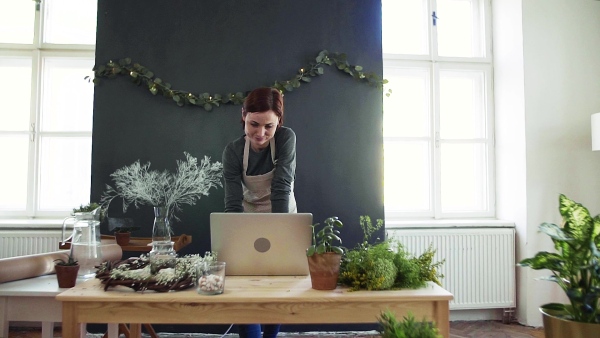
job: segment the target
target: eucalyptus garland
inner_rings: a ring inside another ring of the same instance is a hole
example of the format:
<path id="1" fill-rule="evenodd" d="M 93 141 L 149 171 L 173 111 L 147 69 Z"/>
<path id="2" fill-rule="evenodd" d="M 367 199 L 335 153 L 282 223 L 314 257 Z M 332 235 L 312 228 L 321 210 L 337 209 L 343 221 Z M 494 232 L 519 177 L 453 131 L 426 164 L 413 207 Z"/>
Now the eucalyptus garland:
<path id="1" fill-rule="evenodd" d="M 218 107 L 223 104 L 241 105 L 249 92 L 239 92 L 222 94 L 205 92 L 197 95 L 188 91 L 172 89 L 171 84 L 155 76 L 153 72 L 138 63 L 133 63 L 130 58 L 124 58 L 115 62 L 111 60 L 104 65 L 96 65 L 93 69 L 95 76 L 93 80 L 94 84 L 98 84 L 101 78 L 115 78 L 120 75 L 129 77 L 136 85 L 145 87 L 154 95 L 160 94 L 165 97 L 174 101 L 178 106 L 193 105 L 201 107 L 207 111 L 211 111 L 214 107 Z M 288 80 L 280 81 L 276 80 L 271 86 L 277 89 L 283 93 L 290 92 L 299 87 L 304 83 L 310 83 L 312 77 L 323 75 L 325 65 L 334 66 L 339 70 L 349 75 L 356 80 L 381 89 L 388 81 L 379 77 L 376 73 L 365 73 L 360 65 L 351 65 L 347 60 L 346 53 L 331 53 L 323 49 L 314 60 L 304 67 L 300 68 L 294 77 Z M 386 96 L 391 95 L 391 90 L 387 90 Z"/>

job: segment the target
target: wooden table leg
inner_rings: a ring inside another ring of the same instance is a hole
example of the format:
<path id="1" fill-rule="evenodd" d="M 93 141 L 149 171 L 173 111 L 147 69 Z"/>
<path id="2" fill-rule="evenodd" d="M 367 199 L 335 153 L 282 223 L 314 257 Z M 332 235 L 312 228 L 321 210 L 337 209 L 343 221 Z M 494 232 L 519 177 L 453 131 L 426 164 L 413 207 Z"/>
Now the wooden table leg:
<path id="1" fill-rule="evenodd" d="M 142 325 L 139 323 L 131 323 L 129 328 L 130 332 L 130 338 L 141 338 L 141 329 Z"/>
<path id="2" fill-rule="evenodd" d="M 439 330 L 441 335 L 446 338 L 450 338 L 449 314 L 449 301 L 439 301 L 435 303 L 435 310 L 434 319 Z"/>
<path id="3" fill-rule="evenodd" d="M 151 325 L 152 324 L 143 324 L 143 326 L 146 330 L 149 335 L 153 338 L 159 338 L 155 331 Z"/>
<path id="4" fill-rule="evenodd" d="M 63 302 L 62 317 L 62 338 L 76 338 L 80 337 L 80 326 L 78 322 L 77 313 L 74 306 L 67 302 Z"/>

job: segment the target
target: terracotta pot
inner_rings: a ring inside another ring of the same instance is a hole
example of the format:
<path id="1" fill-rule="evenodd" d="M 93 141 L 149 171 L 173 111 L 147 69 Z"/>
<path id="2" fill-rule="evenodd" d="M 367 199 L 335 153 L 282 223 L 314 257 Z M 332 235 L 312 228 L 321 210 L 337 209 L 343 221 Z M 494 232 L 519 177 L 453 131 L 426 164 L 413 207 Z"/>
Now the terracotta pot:
<path id="1" fill-rule="evenodd" d="M 341 259 L 341 255 L 336 253 L 329 252 L 324 254 L 316 254 L 307 257 L 309 266 L 312 288 L 318 290 L 332 290 L 336 288 L 338 279 Z"/>
<path id="2" fill-rule="evenodd" d="M 129 232 L 115 232 L 115 237 L 117 244 L 121 246 L 125 246 L 129 244 L 130 240 L 131 233 Z"/>
<path id="3" fill-rule="evenodd" d="M 78 273 L 80 266 L 78 265 L 55 265 L 55 269 L 59 288 L 70 288 L 75 286 Z"/>
<path id="4" fill-rule="evenodd" d="M 543 306 L 539 309 L 543 316 L 543 320 L 545 336 L 547 338 L 563 338 L 567 337 L 572 338 L 581 338 L 600 337 L 600 324 L 586 323 L 572 321 L 561 318 L 561 312 L 556 310 L 546 309 Z"/>

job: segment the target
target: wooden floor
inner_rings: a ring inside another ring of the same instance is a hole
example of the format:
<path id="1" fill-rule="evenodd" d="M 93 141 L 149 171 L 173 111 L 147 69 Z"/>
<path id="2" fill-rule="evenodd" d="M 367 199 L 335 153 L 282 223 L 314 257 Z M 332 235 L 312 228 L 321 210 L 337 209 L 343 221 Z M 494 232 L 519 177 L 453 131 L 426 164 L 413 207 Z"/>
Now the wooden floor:
<path id="1" fill-rule="evenodd" d="M 532 337 L 539 338 L 544 338 L 543 328 L 536 328 L 528 327 L 517 324 L 504 324 L 499 321 L 455 321 L 450 323 L 450 338 L 528 338 Z M 297 337 L 306 338 L 316 337 L 329 338 L 343 338 L 347 337 L 364 338 L 371 338 L 378 337 L 377 332 L 321 332 L 297 333 L 281 332 L 278 337 L 287 338 Z M 41 331 L 38 329 L 26 328 L 11 328 L 8 338 L 41 338 Z M 159 338 L 185 338 L 220 337 L 220 335 L 186 334 L 159 333 Z M 61 337 L 61 332 L 59 328 L 54 331 L 54 337 Z M 101 335 L 87 335 L 91 338 L 101 337 Z M 228 334 L 227 337 L 235 337 L 238 335 Z M 143 337 L 149 337 L 145 333 Z"/>

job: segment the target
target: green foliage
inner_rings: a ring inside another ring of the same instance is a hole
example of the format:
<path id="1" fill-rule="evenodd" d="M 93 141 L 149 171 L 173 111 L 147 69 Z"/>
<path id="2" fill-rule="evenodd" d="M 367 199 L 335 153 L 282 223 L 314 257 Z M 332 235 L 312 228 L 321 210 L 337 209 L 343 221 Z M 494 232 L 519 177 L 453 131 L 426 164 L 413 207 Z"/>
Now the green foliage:
<path id="1" fill-rule="evenodd" d="M 123 225 L 119 226 L 117 226 L 113 228 L 114 232 L 122 233 L 126 233 L 135 231 L 141 229 L 139 228 L 141 227 L 132 225 L 133 224 L 124 223 Z"/>
<path id="2" fill-rule="evenodd" d="M 92 213 L 95 219 L 100 221 L 104 221 L 106 213 L 106 209 L 102 208 L 101 205 L 95 202 L 91 202 L 85 205 L 81 204 L 78 208 L 73 208 L 72 210 L 72 214 L 73 216 L 78 213 Z"/>
<path id="3" fill-rule="evenodd" d="M 557 252 L 540 251 L 533 257 L 524 259 L 519 262 L 519 266 L 531 268 L 535 270 L 550 270 L 553 274 L 542 279 L 557 283 L 563 290 L 569 299 L 570 304 L 548 304 L 554 309 L 568 313 L 568 319 L 579 322 L 594 323 L 600 323 L 600 214 L 592 218 L 587 208 L 560 193 L 559 200 L 559 211 L 562 217 L 564 225 L 562 228 L 556 224 L 542 223 L 538 229 L 550 237 Z"/>
<path id="4" fill-rule="evenodd" d="M 394 286 L 398 288 L 418 288 L 423 287 L 426 283 L 427 279 L 424 279 L 421 274 L 421 269 L 417 260 L 412 257 L 401 245 L 397 245 L 396 254 L 394 257 L 394 263 L 399 272 L 396 277 Z"/>
<path id="5" fill-rule="evenodd" d="M 441 285 L 439 279 L 443 277 L 437 271 L 444 261 L 434 263 L 433 259 L 435 252 L 431 247 L 418 257 L 414 257 L 404 250 L 403 246 L 390 240 L 380 241 L 372 244 L 367 241 L 375 232 L 383 226 L 383 220 L 378 219 L 374 226 L 369 216 L 360 216 L 360 225 L 364 234 L 364 241 L 355 248 L 347 251 L 342 260 L 339 281 L 343 285 L 349 286 L 351 290 L 384 290 L 396 288 L 418 288 L 424 286 L 430 280 Z"/>
<path id="6" fill-rule="evenodd" d="M 72 213 L 74 214 L 77 213 L 85 212 L 85 213 L 94 211 L 96 209 L 100 207 L 101 206 L 97 203 L 93 202 L 90 203 L 85 205 L 81 204 L 80 207 L 76 208 L 74 208 Z"/>
<path id="7" fill-rule="evenodd" d="M 68 259 L 66 260 L 62 258 L 56 259 L 54 260 L 55 264 L 55 265 L 68 266 L 73 266 L 78 265 L 78 261 L 74 259 L 74 258 L 71 253 L 68 255 Z"/>
<path id="8" fill-rule="evenodd" d="M 147 88 L 152 95 L 160 94 L 164 97 L 173 100 L 178 106 L 193 105 L 201 107 L 207 111 L 211 111 L 214 107 L 218 107 L 222 104 L 242 105 L 246 95 L 240 91 L 234 93 L 220 94 L 201 93 L 197 95 L 187 91 L 171 89 L 171 84 L 155 76 L 153 72 L 138 63 L 132 63 L 131 58 L 124 58 L 115 63 L 112 59 L 106 65 L 97 65 L 92 68 L 95 74 L 93 81 L 97 85 L 102 77 L 110 79 L 120 76 L 128 76 L 134 84 Z M 311 78 L 325 74 L 322 66 L 326 65 L 330 66 L 334 65 L 339 70 L 351 76 L 356 80 L 381 89 L 388 81 L 380 78 L 376 73 L 365 73 L 360 65 L 351 65 L 347 60 L 346 53 L 332 53 L 324 50 L 319 53 L 314 62 L 310 62 L 307 66 L 300 68 L 293 78 L 283 81 L 275 81 L 272 86 L 283 93 L 292 91 L 303 83 L 311 83 Z M 386 96 L 391 96 L 391 89 L 386 92 Z M 90 77 L 84 77 L 89 81 Z"/>
<path id="9" fill-rule="evenodd" d="M 340 237 L 339 238 L 340 231 L 334 228 L 337 227 L 341 228 L 344 224 L 335 216 L 327 218 L 324 222 L 326 224 L 316 233 L 316 229 L 321 223 L 312 224 L 312 245 L 307 250 L 307 256 L 311 256 L 315 254 L 322 254 L 328 252 L 332 252 L 340 254 L 344 253 L 343 247 L 339 246 L 333 245 L 334 241 L 338 241 L 341 245 L 342 241 Z"/>
<path id="10" fill-rule="evenodd" d="M 354 249 L 348 250 L 342 260 L 339 279 L 340 283 L 348 286 L 353 290 L 358 290 L 362 289 L 371 290 L 381 290 L 390 289 L 394 284 L 398 270 L 394 263 L 394 252 L 390 250 L 388 242 L 384 242 L 373 245 L 364 242 Z"/>
<path id="11" fill-rule="evenodd" d="M 382 338 L 441 338 L 439 331 L 435 324 L 429 322 L 424 319 L 422 321 L 418 322 L 410 311 L 407 316 L 403 317 L 403 321 L 398 321 L 395 316 L 391 311 L 388 310 L 383 312 L 378 319 L 378 323 L 380 324 L 380 333 Z"/>

